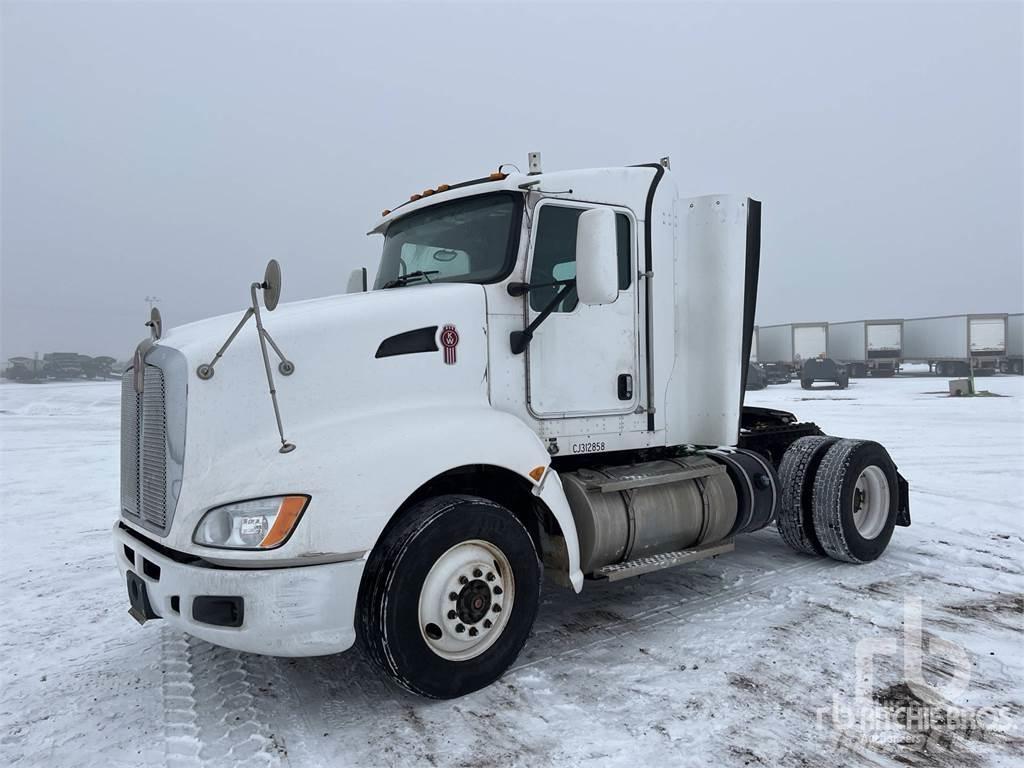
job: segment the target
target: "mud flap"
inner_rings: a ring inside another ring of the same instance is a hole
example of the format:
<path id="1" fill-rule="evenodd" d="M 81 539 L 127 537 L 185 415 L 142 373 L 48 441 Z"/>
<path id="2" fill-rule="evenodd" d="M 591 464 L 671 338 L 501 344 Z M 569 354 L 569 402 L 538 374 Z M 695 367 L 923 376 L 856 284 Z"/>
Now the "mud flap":
<path id="1" fill-rule="evenodd" d="M 127 588 L 130 604 L 129 614 L 142 626 L 147 620 L 161 618 L 153 610 L 149 599 L 145 582 L 133 572 L 128 571 L 126 575 Z"/>
<path id="2" fill-rule="evenodd" d="M 899 496 L 896 520 L 896 525 L 905 527 L 911 525 L 909 491 L 909 485 L 907 480 L 897 471 L 898 495 Z"/>

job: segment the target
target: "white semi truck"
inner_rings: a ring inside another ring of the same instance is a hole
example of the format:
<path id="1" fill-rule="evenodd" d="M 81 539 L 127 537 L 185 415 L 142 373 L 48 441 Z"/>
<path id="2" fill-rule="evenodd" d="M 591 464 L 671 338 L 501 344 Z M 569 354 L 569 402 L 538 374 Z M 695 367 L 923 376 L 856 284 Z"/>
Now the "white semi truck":
<path id="1" fill-rule="evenodd" d="M 113 531 L 115 558 L 126 583 L 131 615 L 141 622 L 159 618 L 200 639 L 245 651 L 289 657 L 338 653 L 360 641 L 378 667 L 412 692 L 442 698 L 459 696 L 493 682 L 509 667 L 532 631 L 544 575 L 578 593 L 589 579 L 615 580 L 730 552 L 736 537 L 774 523 L 795 550 L 854 563 L 870 562 L 884 552 L 896 525 L 910 525 L 908 487 L 885 449 L 875 442 L 835 438 L 785 412 L 742 406 L 759 266 L 760 203 L 739 195 L 682 198 L 666 161 L 641 166 L 544 173 L 533 156 L 529 173 L 502 173 L 426 190 L 382 216 L 372 229 L 384 242 L 373 290 L 277 306 L 282 278 L 275 261 L 249 289 L 251 304 L 243 315 L 214 318 L 165 331 L 156 313 L 123 381 L 121 512 Z"/>
<path id="2" fill-rule="evenodd" d="M 927 363 L 937 376 L 966 376 L 972 369 L 976 373 L 996 373 L 1007 353 L 1007 314 L 973 314 L 907 319 L 903 321 L 903 362 Z"/>
<path id="3" fill-rule="evenodd" d="M 1004 373 L 1024 374 L 1024 313 L 1008 314 L 1007 321 L 1007 355 L 1005 360 L 1000 363 L 1000 371 Z"/>
<path id="4" fill-rule="evenodd" d="M 827 327 L 829 354 L 847 367 L 850 377 L 857 378 L 866 376 L 881 377 L 893 376 L 898 371 L 902 353 L 902 319 L 871 320 L 829 323 Z"/>

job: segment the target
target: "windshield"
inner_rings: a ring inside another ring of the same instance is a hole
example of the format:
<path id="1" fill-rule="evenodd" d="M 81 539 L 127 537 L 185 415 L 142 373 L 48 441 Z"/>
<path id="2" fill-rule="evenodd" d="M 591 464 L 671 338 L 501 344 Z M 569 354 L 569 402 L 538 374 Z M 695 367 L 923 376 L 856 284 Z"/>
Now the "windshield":
<path id="1" fill-rule="evenodd" d="M 522 199 L 516 193 L 496 193 L 455 200 L 412 213 L 395 221 L 386 230 L 381 266 L 373 287 L 380 288 L 422 282 L 462 282 L 485 283 L 496 282 L 509 274 L 513 266 L 517 250 Z"/>

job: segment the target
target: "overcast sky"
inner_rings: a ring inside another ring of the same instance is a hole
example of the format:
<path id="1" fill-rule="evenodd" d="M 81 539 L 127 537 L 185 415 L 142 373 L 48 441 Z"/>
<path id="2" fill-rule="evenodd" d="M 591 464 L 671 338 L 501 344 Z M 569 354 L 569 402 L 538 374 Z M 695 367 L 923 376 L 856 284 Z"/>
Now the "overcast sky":
<path id="1" fill-rule="evenodd" d="M 364 236 L 379 212 L 427 186 L 483 175 L 505 161 L 524 167 L 527 151 L 541 149 L 546 170 L 649 162 L 668 154 L 684 194 L 741 191 L 764 201 L 760 323 L 966 313 L 1024 309 L 1022 241 L 1022 7 L 1019 3 L 633 6 L 362 6 L 347 4 L 2 3 L 2 270 L 0 274 L 0 356 L 64 350 L 126 357 L 145 332 L 146 295 L 156 295 L 168 326 L 242 308 L 268 257 L 283 263 L 284 301 L 341 292 L 350 268 L 376 264 L 381 240 Z"/>

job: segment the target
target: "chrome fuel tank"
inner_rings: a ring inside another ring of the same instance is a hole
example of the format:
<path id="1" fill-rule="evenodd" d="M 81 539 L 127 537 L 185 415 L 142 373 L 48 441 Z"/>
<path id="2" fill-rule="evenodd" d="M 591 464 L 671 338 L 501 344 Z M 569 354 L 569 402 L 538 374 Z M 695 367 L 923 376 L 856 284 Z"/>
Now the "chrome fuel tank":
<path id="1" fill-rule="evenodd" d="M 603 566 L 647 556 L 715 543 L 728 537 L 736 522 L 738 506 L 736 490 L 723 465 L 705 456 L 691 456 L 627 465 L 580 469 L 560 476 L 578 530 L 582 572 L 591 573 Z"/>

